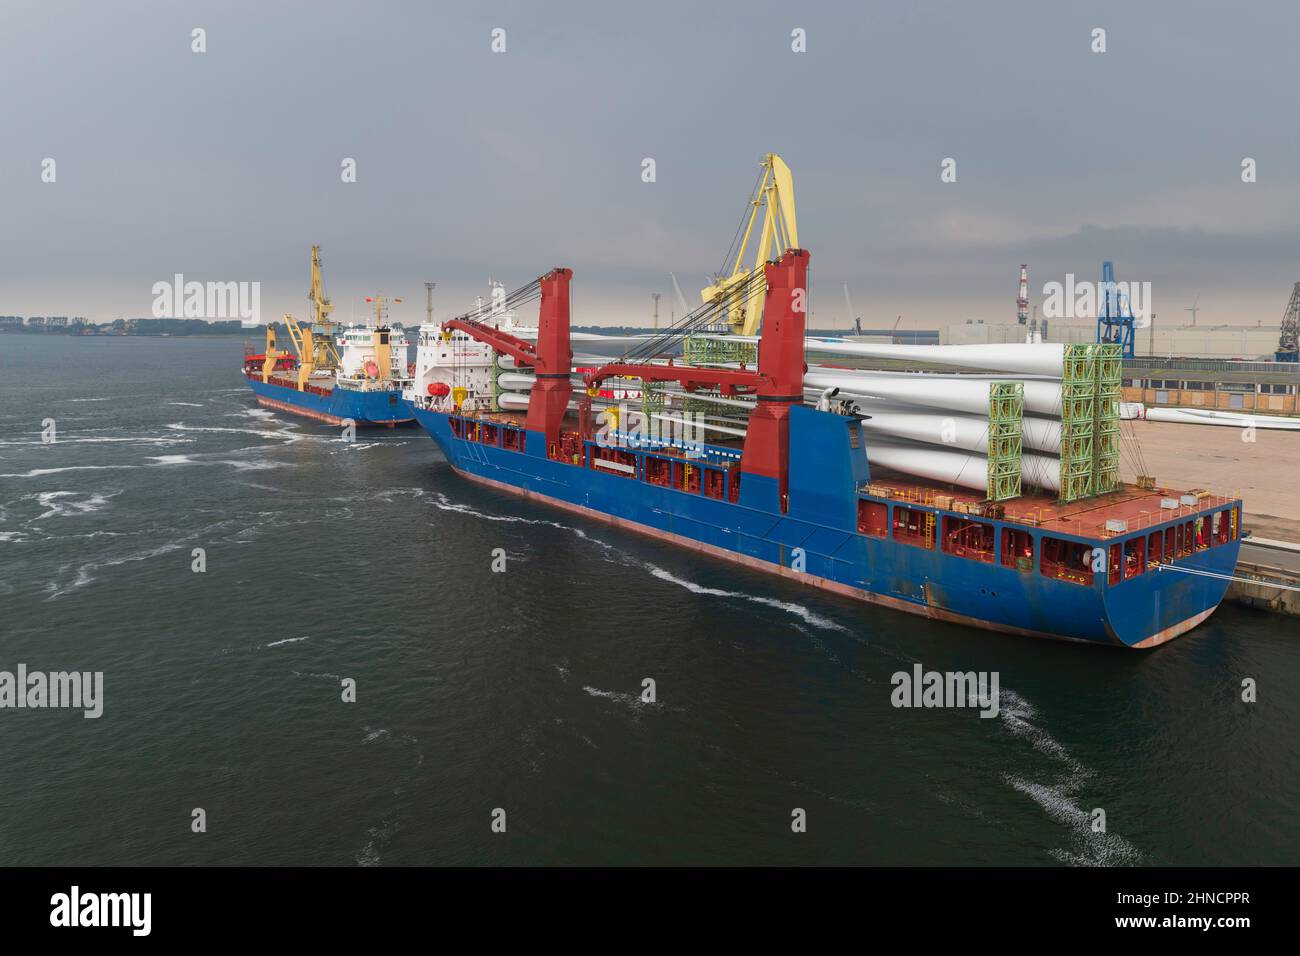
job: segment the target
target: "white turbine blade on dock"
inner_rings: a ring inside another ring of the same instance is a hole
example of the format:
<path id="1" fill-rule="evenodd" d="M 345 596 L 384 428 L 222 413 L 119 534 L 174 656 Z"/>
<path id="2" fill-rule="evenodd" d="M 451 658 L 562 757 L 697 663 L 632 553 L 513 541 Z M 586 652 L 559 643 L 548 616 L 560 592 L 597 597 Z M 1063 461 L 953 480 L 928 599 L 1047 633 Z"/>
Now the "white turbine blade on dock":
<path id="1" fill-rule="evenodd" d="M 1142 417 L 1152 421 L 1235 427 L 1240 428 L 1250 427 L 1281 430 L 1300 430 L 1300 420 L 1275 416 L 1261 416 L 1242 413 L 1218 411 L 1210 409 L 1192 409 L 1148 407 Z"/>

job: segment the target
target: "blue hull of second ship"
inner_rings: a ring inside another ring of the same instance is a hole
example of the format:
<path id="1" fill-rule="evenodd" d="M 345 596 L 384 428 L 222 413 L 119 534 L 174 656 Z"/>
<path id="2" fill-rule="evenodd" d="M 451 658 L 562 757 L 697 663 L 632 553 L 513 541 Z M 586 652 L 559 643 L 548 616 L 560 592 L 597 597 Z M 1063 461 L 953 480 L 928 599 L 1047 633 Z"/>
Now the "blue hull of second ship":
<path id="1" fill-rule="evenodd" d="M 328 424 L 342 424 L 349 419 L 359 425 L 372 425 L 393 426 L 414 422 L 412 407 L 396 389 L 360 391 L 336 386 L 326 395 L 313 391 L 302 391 L 250 376 L 248 381 L 260 404 L 266 407 L 310 418 Z"/>

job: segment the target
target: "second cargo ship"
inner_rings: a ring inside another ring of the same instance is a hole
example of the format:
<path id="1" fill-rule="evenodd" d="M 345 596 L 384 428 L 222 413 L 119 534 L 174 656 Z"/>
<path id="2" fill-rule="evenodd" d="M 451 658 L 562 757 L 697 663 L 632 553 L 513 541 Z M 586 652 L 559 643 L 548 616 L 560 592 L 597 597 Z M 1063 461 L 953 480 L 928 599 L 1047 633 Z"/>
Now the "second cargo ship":
<path id="1" fill-rule="evenodd" d="M 393 426 L 413 422 L 413 413 L 402 392 L 409 386 L 413 367 L 408 361 L 408 346 L 403 329 L 388 322 L 386 297 L 375 296 L 366 300 L 374 305 L 374 322 L 353 324 L 341 330 L 330 318 L 333 307 L 324 292 L 318 246 L 313 246 L 310 298 L 313 304 L 313 318 L 309 324 L 298 323 L 291 314 L 284 317 L 293 345 L 293 351 L 278 350 L 273 326 L 267 325 L 265 350 L 260 354 L 245 350 L 243 372 L 260 405 L 334 425 L 344 424 Z"/>

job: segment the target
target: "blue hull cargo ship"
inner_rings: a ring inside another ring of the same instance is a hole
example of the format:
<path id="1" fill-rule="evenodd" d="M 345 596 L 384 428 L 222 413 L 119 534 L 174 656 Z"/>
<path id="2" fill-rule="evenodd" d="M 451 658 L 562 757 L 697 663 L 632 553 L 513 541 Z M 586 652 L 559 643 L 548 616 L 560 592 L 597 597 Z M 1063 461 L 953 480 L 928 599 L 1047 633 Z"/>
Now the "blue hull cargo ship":
<path id="1" fill-rule="evenodd" d="M 319 246 L 312 246 L 310 301 L 314 304 L 311 322 L 300 323 L 287 313 L 284 320 L 294 351 L 277 350 L 274 326 L 267 325 L 265 352 L 256 355 L 246 346 L 242 372 L 261 406 L 335 425 L 350 421 L 358 425 L 392 426 L 413 422 L 412 411 L 402 395 L 412 373 L 404 331 L 388 323 L 386 297 L 377 296 L 366 299 L 374 304 L 375 314 L 373 324 L 352 324 L 337 335 L 338 324 L 330 320 L 333 307 L 324 291 Z"/>
<path id="2" fill-rule="evenodd" d="M 1223 598 L 1239 555 L 1240 499 L 1125 485 L 1070 503 L 1044 493 L 996 503 L 976 493 L 892 473 L 873 474 L 861 416 L 804 405 L 806 250 L 792 249 L 763 267 L 766 300 L 756 368 L 619 361 L 587 373 L 574 396 L 569 335 L 569 269 L 556 269 L 540 279 L 541 313 L 536 343 L 522 340 L 466 316 L 443 323 L 442 343 L 476 342 L 536 373 L 527 411 L 492 411 L 491 394 L 460 365 L 421 368 L 409 393 L 413 413 L 458 473 L 483 484 L 850 597 L 943 621 L 1017 634 L 1138 648 L 1160 645 L 1204 622 Z M 647 440 L 619 429 L 608 411 L 593 418 L 592 399 L 608 379 L 639 379 L 647 386 L 676 382 L 686 396 L 706 390 L 728 401 L 753 400 L 746 427 L 711 442 Z"/>
<path id="3" fill-rule="evenodd" d="M 413 415 L 400 390 L 393 388 L 363 390 L 346 388 L 335 383 L 309 384 L 300 390 L 293 379 L 271 376 L 264 382 L 259 373 L 249 373 L 248 382 L 260 405 L 334 425 L 350 420 L 359 425 L 393 426 L 413 422 Z"/>

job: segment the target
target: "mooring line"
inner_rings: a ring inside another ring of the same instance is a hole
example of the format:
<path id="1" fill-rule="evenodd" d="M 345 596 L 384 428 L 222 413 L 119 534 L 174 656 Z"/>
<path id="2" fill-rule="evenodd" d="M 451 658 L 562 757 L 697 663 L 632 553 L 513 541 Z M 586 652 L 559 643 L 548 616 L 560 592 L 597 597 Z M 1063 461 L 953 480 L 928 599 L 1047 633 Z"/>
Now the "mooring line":
<path id="1" fill-rule="evenodd" d="M 1158 570 L 1174 570 L 1196 575 L 1206 576 L 1222 580 L 1259 585 L 1290 591 L 1300 591 L 1300 587 L 1275 583 L 1265 580 L 1228 575 L 1197 569 L 1192 569 L 1178 566 L 1161 564 Z"/>

